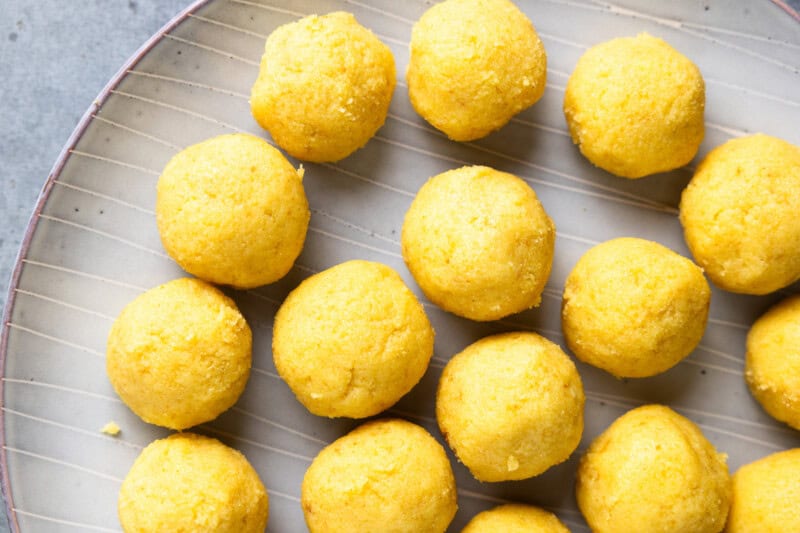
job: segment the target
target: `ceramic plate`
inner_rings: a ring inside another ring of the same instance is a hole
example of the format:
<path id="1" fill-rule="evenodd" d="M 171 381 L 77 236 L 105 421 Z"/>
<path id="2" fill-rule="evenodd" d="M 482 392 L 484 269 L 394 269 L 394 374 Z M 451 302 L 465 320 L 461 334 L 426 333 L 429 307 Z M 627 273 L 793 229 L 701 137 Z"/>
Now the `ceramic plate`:
<path id="1" fill-rule="evenodd" d="M 663 2 L 556 0 L 518 2 L 537 27 L 548 52 L 548 83 L 543 99 L 499 132 L 475 143 L 451 143 L 416 115 L 409 103 L 404 79 L 411 26 L 431 1 L 219 0 L 194 4 L 149 41 L 99 97 L 67 145 L 45 187 L 26 238 L 12 285 L 3 334 L 3 475 L 12 528 L 24 531 L 117 531 L 116 500 L 120 482 L 144 445 L 168 433 L 141 421 L 118 400 L 105 375 L 104 354 L 108 328 L 123 306 L 144 290 L 183 274 L 161 248 L 153 214 L 156 180 L 165 163 L 181 148 L 218 134 L 243 131 L 265 136 L 251 117 L 247 100 L 266 37 L 274 28 L 308 14 L 347 9 L 391 47 L 397 61 L 399 80 L 386 124 L 363 150 L 335 165 L 306 165 L 305 185 L 313 213 L 305 249 L 291 273 L 280 282 L 254 290 L 231 293 L 250 322 L 255 336 L 253 370 L 247 389 L 234 409 L 197 429 L 243 451 L 255 467 L 271 493 L 269 531 L 287 533 L 306 531 L 298 498 L 304 469 L 321 448 L 356 425 L 355 421 L 321 419 L 306 412 L 275 373 L 270 350 L 272 317 L 286 294 L 308 275 L 349 259 L 360 258 L 388 263 L 421 296 L 402 260 L 398 241 L 403 216 L 418 188 L 432 175 L 466 164 L 485 164 L 519 175 L 534 188 L 558 228 L 555 264 L 540 308 L 497 322 L 479 325 L 425 305 L 437 333 L 435 355 L 424 379 L 387 414 L 420 423 L 438 438 L 433 400 L 438 378 L 447 359 L 480 337 L 499 331 L 534 330 L 563 346 L 559 318 L 561 288 L 572 265 L 593 244 L 622 235 L 656 240 L 688 256 L 676 215 L 679 195 L 692 174 L 692 167 L 636 181 L 618 179 L 585 162 L 569 139 L 560 106 L 567 77 L 587 45 L 645 31 L 665 39 L 698 64 L 707 82 L 706 136 L 697 158 L 731 137 L 761 131 L 800 145 L 800 23 L 775 2 Z M 573 483 L 577 459 L 592 439 L 626 410 L 648 402 L 666 403 L 698 423 L 715 446 L 727 453 L 731 469 L 775 451 L 800 445 L 800 433 L 772 421 L 750 397 L 742 378 L 744 337 L 751 322 L 776 300 L 798 290 L 796 286 L 767 297 L 738 296 L 714 289 L 707 333 L 695 353 L 667 373 L 650 379 L 620 380 L 578 363 L 587 393 L 585 438 L 571 460 L 523 483 L 480 484 L 453 459 L 459 490 L 459 511 L 449 531 L 459 531 L 474 513 L 508 500 L 534 503 L 553 510 L 575 532 L 588 531 L 574 502 Z M 123 430 L 117 438 L 101 434 L 100 428 L 113 419 Z"/>

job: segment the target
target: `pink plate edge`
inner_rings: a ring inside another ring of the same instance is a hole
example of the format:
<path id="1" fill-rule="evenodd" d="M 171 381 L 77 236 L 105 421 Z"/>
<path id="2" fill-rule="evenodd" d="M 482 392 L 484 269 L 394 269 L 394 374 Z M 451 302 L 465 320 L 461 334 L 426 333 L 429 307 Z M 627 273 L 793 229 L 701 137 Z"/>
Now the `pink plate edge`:
<path id="1" fill-rule="evenodd" d="M 54 183 L 60 174 L 70 156 L 73 149 L 82 136 L 98 110 L 134 66 L 168 33 L 211 0 L 196 0 L 187 7 L 178 13 L 143 44 L 123 65 L 100 92 L 83 115 L 58 157 L 40 193 L 23 238 L 10 281 L 6 303 L 3 315 L 2 332 L 0 339 L 0 376 L 5 376 L 5 369 L 9 328 L 8 323 L 14 308 L 16 291 L 23 266 L 23 260 L 26 256 L 42 210 L 48 198 Z M 0 488 L 5 504 L 5 510 L 10 530 L 16 533 L 20 531 L 14 507 L 7 461 L 5 434 L 5 421 L 4 412 L 0 410 Z M 4 405 L 4 381 L 0 380 L 0 405 Z"/>

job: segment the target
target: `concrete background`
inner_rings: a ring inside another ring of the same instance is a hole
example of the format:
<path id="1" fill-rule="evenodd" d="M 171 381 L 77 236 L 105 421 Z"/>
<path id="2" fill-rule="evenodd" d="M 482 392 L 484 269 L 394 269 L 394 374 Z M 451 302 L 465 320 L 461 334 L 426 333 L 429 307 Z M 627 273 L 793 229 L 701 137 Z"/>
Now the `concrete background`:
<path id="1" fill-rule="evenodd" d="M 0 307 L 4 307 L 9 279 L 24 231 L 39 192 L 55 160 L 73 129 L 98 92 L 131 54 L 190 0 L 0 0 L 0 185 Z M 0 532 L 8 531 L 5 514 L 0 511 Z M 786 0 L 799 10 L 800 0 Z"/>
<path id="2" fill-rule="evenodd" d="M 67 2 L 52 0 L 0 0 L 0 181 L 0 306 L 5 304 L 8 283 L 18 249 L 38 194 L 63 146 L 82 115 L 105 84 L 142 43 L 187 4 L 189 0 L 71 0 Z"/>

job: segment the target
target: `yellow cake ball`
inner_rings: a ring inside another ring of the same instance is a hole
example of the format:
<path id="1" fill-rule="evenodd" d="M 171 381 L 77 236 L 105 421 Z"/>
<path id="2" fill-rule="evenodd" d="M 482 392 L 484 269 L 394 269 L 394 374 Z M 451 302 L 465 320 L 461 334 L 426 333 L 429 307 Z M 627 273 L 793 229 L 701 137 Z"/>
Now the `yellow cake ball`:
<path id="1" fill-rule="evenodd" d="M 537 102 L 542 96 L 546 81 L 546 56 L 544 48 L 530 20 L 509 0 L 446 0 L 428 9 L 413 27 L 407 76 L 409 94 L 412 105 L 422 117 L 453 140 L 466 141 L 481 138 L 505 125 L 513 116 Z"/>
<path id="2" fill-rule="evenodd" d="M 320 416 L 361 418 L 374 415 L 393 405 L 421 379 L 433 354 L 434 332 L 421 305 L 396 272 L 383 264 L 368 261 L 354 260 L 333 267 L 307 279 L 291 292 L 276 314 L 273 335 L 273 355 L 276 368 L 301 403 L 313 413 Z"/>
<path id="3" fill-rule="evenodd" d="M 745 377 L 750 390 L 755 398 L 769 414 L 778 420 L 800 430 L 800 295 L 796 295 L 781 302 L 772 308 L 754 323 L 747 337 L 746 350 L 746 366 Z"/>
<path id="4" fill-rule="evenodd" d="M 189 433 L 178 433 L 164 439 L 154 441 L 144 449 L 134 463 L 121 486 L 118 501 L 119 519 L 125 533 L 149 533 L 160 532 L 183 533 L 263 533 L 268 519 L 268 495 L 257 473 L 242 454 L 214 439 Z"/>
<path id="5" fill-rule="evenodd" d="M 569 533 L 569 529 L 553 514 L 533 506 L 520 504 L 505 504 L 477 514 L 460 533 Z"/>
<path id="6" fill-rule="evenodd" d="M 568 347 L 582 361 L 605 370 L 618 377 L 647 377 L 666 371 L 687 356 L 699 343 L 704 333 L 710 302 L 710 289 L 701 269 L 687 259 L 658 243 L 636 238 L 617 238 L 593 247 L 581 258 L 567 278 L 562 301 L 562 327 Z"/>
<path id="7" fill-rule="evenodd" d="M 174 429 L 184 429 L 213 419 L 233 405 L 244 390 L 250 373 L 252 338 L 250 329 L 234 302 L 217 289 L 199 280 L 184 278 L 172 281 L 143 293 L 125 307 L 112 326 L 107 343 L 107 372 L 112 385 L 125 404 L 146 422 Z"/>
<path id="8" fill-rule="evenodd" d="M 579 444 L 583 429 L 584 392 L 581 380 L 574 364 L 557 345 L 534 333 L 508 333 L 487 337 L 471 345 L 451 359 L 442 373 L 436 399 L 436 415 L 441 432 L 457 456 L 478 480 L 491 482 L 526 479 L 540 474 L 552 466 L 566 460 Z"/>
<path id="9" fill-rule="evenodd" d="M 695 259 L 717 286 L 732 292 L 751 294 L 766 294 L 787 286 L 800 278 L 800 148 L 775 137 L 759 134 L 731 140 L 713 150 L 702 162 L 682 195 L 680 206 L 680 217 L 687 244 Z"/>
<path id="10" fill-rule="evenodd" d="M 301 491 L 301 503 L 309 533 L 444 533 L 457 511 L 455 480 L 449 461 L 442 446 L 422 428 L 414 424 L 399 419 L 387 419 L 367 423 L 338 439 L 319 453 L 304 476 Z"/>
<path id="11" fill-rule="evenodd" d="M 649 405 L 628 411 L 593 441 L 580 463 L 577 474 L 576 491 L 578 506 L 594 533 L 719 533 L 724 526 L 731 499 L 731 482 L 726 463 L 726 456 L 717 452 L 695 424 L 665 406 Z"/>
<path id="12" fill-rule="evenodd" d="M 274 282 L 287 274 L 303 247 L 310 214 L 302 182 L 302 171 L 297 171 L 277 150 L 262 139 L 246 134 L 232 134 L 215 137 L 184 149 L 170 160 L 159 179 L 157 189 L 156 220 L 163 245 L 170 256 L 186 271 L 209 282 L 243 288 L 249 288 Z"/>
<path id="13" fill-rule="evenodd" d="M 564 99 L 564 112 L 573 142 L 579 145 L 580 151 L 591 163 L 617 176 L 635 178 L 671 170 L 687 164 L 696 154 L 704 135 L 705 86 L 701 73 L 691 61 L 661 39 L 643 33 L 635 37 L 619 38 L 591 47 L 579 60 L 568 81 Z"/>
<path id="14" fill-rule="evenodd" d="M 733 477 L 733 494 L 732 503 L 725 533 L 784 533 L 800 531 L 800 447 L 770 455 L 740 468 Z"/>
<path id="15" fill-rule="evenodd" d="M 321 16 L 312 15 L 279 27 L 267 39 L 258 77 L 252 89 L 250 101 L 252 114 L 258 123 L 269 132 L 278 145 L 294 157 L 315 162 L 338 161 L 365 145 L 385 121 L 396 81 L 395 63 L 390 49 L 370 31 L 359 24 L 351 13 L 336 12 Z"/>
<path id="16" fill-rule="evenodd" d="M 409 269 L 426 296 L 440 307 L 457 315 L 479 321 L 495 320 L 537 306 L 551 270 L 555 240 L 555 227 L 532 189 L 518 177 L 483 166 L 469 166 L 448 171 L 431 178 L 419 191 L 405 216 L 402 231 L 402 254 Z"/>

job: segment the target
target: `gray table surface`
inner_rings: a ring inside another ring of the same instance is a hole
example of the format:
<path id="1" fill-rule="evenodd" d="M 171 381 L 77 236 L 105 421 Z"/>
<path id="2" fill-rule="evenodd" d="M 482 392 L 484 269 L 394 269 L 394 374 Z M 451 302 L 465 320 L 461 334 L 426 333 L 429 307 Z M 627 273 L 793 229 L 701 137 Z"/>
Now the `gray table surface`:
<path id="1" fill-rule="evenodd" d="M 71 0 L 67 2 L 52 0 L 0 0 L 0 164 L 0 308 L 5 304 L 8 283 L 22 238 L 37 197 L 59 152 L 84 112 L 101 89 L 128 57 L 151 35 L 187 4 L 189 0 Z M 4 513 L 0 511 L 0 532 L 9 531 Z M 800 0 L 786 0 L 796 9 L 800 9 Z"/>

